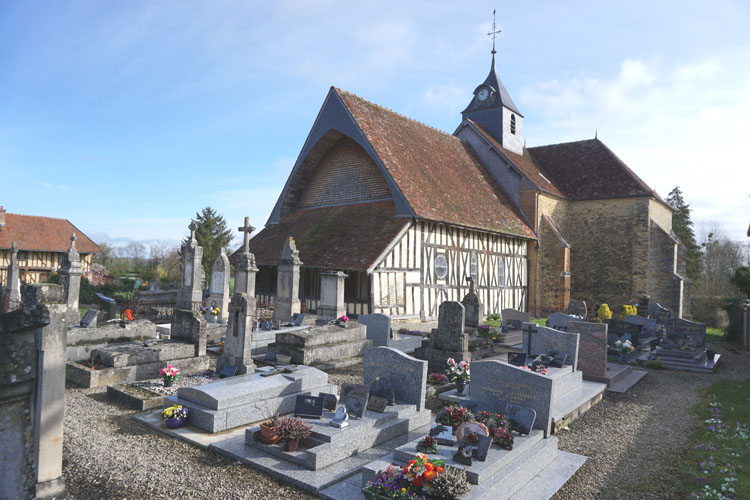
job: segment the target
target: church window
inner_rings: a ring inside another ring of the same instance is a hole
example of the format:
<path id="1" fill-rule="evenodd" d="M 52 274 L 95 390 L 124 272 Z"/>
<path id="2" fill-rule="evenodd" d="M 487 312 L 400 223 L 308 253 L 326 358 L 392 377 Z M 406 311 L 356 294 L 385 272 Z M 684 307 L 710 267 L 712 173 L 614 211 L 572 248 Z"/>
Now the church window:
<path id="1" fill-rule="evenodd" d="M 499 257 L 498 262 L 498 286 L 502 288 L 505 287 L 505 272 L 504 259 L 503 257 Z"/>
<path id="2" fill-rule="evenodd" d="M 516 119 L 515 114 L 511 114 L 510 123 L 510 130 L 511 134 L 515 135 L 516 131 Z"/>
<path id="3" fill-rule="evenodd" d="M 435 274 L 437 279 L 444 279 L 447 274 L 447 261 L 445 255 L 441 254 L 438 254 L 435 259 L 434 265 L 435 267 Z"/>
<path id="4" fill-rule="evenodd" d="M 478 283 L 478 260 L 476 252 L 472 252 L 470 259 L 470 275 L 476 286 Z"/>

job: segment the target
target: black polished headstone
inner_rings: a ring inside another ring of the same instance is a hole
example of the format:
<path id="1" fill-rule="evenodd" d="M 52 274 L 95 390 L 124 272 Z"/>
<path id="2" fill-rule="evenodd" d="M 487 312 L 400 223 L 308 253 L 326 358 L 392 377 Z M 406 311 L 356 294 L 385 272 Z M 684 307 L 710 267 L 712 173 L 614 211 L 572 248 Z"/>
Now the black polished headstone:
<path id="1" fill-rule="evenodd" d="M 515 366 L 525 366 L 527 359 L 527 354 L 523 353 L 519 353 L 509 352 L 508 355 L 508 362 Z"/>
<path id="2" fill-rule="evenodd" d="M 486 461 L 487 455 L 490 448 L 492 444 L 492 437 L 486 436 L 478 435 L 479 440 L 474 451 L 474 455 L 478 460 L 483 462 Z"/>
<path id="3" fill-rule="evenodd" d="M 294 413 L 295 416 L 305 418 L 320 419 L 322 416 L 324 408 L 324 398 L 319 396 L 299 395 L 296 397 Z"/>
<path id="4" fill-rule="evenodd" d="M 80 321 L 80 327 L 88 327 L 94 320 L 99 314 L 99 310 L 93 309 L 89 309 Z"/>

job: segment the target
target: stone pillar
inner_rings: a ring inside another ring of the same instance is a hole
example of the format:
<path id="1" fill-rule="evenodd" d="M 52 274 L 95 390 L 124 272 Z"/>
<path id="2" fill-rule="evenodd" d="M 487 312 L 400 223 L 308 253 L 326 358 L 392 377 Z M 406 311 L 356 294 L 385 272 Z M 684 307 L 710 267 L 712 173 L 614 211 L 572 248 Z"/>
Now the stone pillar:
<path id="1" fill-rule="evenodd" d="M 60 285 L 46 284 L 25 285 L 22 290 L 24 310 L 45 310 L 50 322 L 37 330 L 38 360 L 37 373 L 36 406 L 34 418 L 34 442 L 36 466 L 35 496 L 39 499 L 61 498 L 66 493 L 62 470 L 63 438 L 63 416 L 66 372 L 65 371 L 67 329 L 65 318 L 68 307 L 65 302 L 69 294 Z"/>
<path id="2" fill-rule="evenodd" d="M 299 252 L 296 247 L 294 239 L 290 236 L 285 242 L 279 259 L 277 261 L 277 289 L 274 304 L 273 321 L 289 322 L 293 314 L 301 312 L 299 296 L 299 287 L 300 267 L 303 263 L 299 258 Z"/>
<path id="3" fill-rule="evenodd" d="M 255 365 L 251 356 L 252 322 L 255 311 L 255 299 L 250 300 L 246 293 L 235 293 L 230 304 L 228 324 L 225 340 L 224 352 L 218 361 L 216 370 L 220 372 L 226 365 L 235 365 L 238 374 L 254 373 Z"/>
<path id="4" fill-rule="evenodd" d="M 347 275 L 341 271 L 329 270 L 321 273 L 321 296 L 319 304 L 317 308 L 317 317 L 316 324 L 324 324 L 341 316 L 346 314 L 346 310 L 344 298 L 344 281 Z"/>
<path id="5" fill-rule="evenodd" d="M 211 306 L 215 305 L 220 308 L 219 319 L 221 323 L 226 323 L 228 316 L 228 307 L 230 300 L 229 288 L 230 276 L 230 272 L 229 260 L 226 254 L 226 250 L 222 247 L 213 264 L 210 287 L 210 295 L 207 304 Z"/>
<path id="6" fill-rule="evenodd" d="M 465 309 L 465 326 L 471 328 L 476 328 L 481 324 L 484 318 L 483 313 L 482 304 L 475 289 L 475 285 L 474 280 L 470 277 L 466 277 L 470 284 L 470 288 L 468 292 L 464 297 L 461 302 Z"/>
<path id="7" fill-rule="evenodd" d="M 188 310 L 199 312 L 202 304 L 202 294 L 201 281 L 203 248 L 197 244 L 195 237 L 195 233 L 197 226 L 193 220 L 189 226 L 190 232 L 190 236 L 187 242 L 183 244 L 181 248 L 182 280 L 181 288 L 178 294 L 177 303 L 177 309 Z"/>
<path id="8" fill-rule="evenodd" d="M 63 265 L 59 268 L 58 273 L 60 276 L 60 283 L 65 289 L 67 309 L 66 315 L 67 327 L 72 327 L 79 326 L 81 317 L 78 309 L 82 269 L 79 254 L 75 247 L 76 236 L 74 232 L 70 237 L 71 243 L 70 248 L 64 256 Z"/>
<path id="9" fill-rule="evenodd" d="M 17 259 L 18 249 L 17 242 L 12 243 L 10 264 L 7 271 L 5 289 L 2 295 L 3 301 L 0 305 L 0 311 L 4 310 L 9 311 L 18 309 L 21 303 L 20 284 L 20 274 Z"/>

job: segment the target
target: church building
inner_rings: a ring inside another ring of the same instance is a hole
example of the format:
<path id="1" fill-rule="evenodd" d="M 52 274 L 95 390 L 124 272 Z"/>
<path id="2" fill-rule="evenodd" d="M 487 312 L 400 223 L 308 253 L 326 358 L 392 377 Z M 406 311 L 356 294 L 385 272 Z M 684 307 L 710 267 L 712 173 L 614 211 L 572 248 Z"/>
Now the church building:
<path id="1" fill-rule="evenodd" d="M 436 319 L 442 301 L 463 299 L 472 278 L 486 315 L 510 307 L 539 315 L 564 310 L 570 298 L 609 304 L 614 310 L 644 293 L 680 315 L 689 311 L 684 249 L 671 230 L 672 211 L 668 205 L 598 139 L 530 148 L 525 147 L 523 116 L 497 76 L 494 48 L 489 76 L 476 89 L 452 136 L 332 86 L 264 229 L 250 241 L 259 269 L 255 292 L 261 302 L 272 302 L 276 285 L 276 261 L 286 238 L 294 236 L 301 260 L 300 299 L 308 310 L 315 310 L 320 294 L 320 271 L 331 269 L 346 271 L 345 296 L 348 314 L 384 313 L 396 318 Z"/>

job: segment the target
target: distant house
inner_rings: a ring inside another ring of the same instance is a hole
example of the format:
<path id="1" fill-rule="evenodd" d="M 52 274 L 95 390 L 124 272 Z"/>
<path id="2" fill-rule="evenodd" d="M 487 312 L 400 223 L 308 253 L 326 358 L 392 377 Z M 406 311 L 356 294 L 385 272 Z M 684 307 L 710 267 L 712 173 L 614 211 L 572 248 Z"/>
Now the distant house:
<path id="1" fill-rule="evenodd" d="M 36 283 L 45 282 L 52 272 L 56 272 L 70 246 L 70 237 L 74 232 L 77 238 L 75 245 L 80 255 L 81 263 L 85 277 L 89 278 L 94 254 L 102 252 L 99 246 L 90 239 L 69 221 L 65 219 L 7 213 L 0 205 L 0 284 L 4 286 L 8 268 L 10 264 L 12 243 L 16 243 L 18 247 L 18 263 L 22 283 Z"/>

